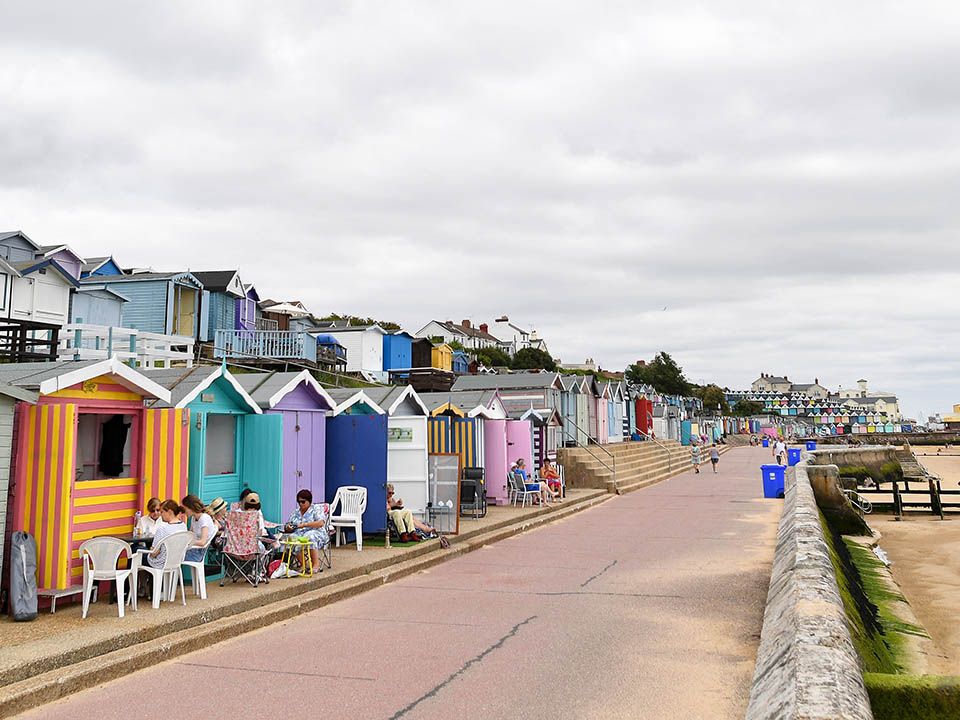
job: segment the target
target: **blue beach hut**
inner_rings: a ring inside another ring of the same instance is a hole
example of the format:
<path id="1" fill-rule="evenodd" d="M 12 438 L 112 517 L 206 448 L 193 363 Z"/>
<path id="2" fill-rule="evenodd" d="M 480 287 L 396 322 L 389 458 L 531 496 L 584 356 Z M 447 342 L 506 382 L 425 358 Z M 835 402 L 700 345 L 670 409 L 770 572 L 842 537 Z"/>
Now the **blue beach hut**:
<path id="1" fill-rule="evenodd" d="M 335 407 L 331 416 L 327 418 L 325 469 L 326 502 L 333 502 L 337 488 L 343 486 L 361 486 L 367 489 L 367 505 L 363 517 L 363 533 L 383 533 L 386 528 L 386 504 L 388 421 L 387 412 L 362 390 L 357 390 Z M 336 400 L 337 391 L 333 391 Z"/>

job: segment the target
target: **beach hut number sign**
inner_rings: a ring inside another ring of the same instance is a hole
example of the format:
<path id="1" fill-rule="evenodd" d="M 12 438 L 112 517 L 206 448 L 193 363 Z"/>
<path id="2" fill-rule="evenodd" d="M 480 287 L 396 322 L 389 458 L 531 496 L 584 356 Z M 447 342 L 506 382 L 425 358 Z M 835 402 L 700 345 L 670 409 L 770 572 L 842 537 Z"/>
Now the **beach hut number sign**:
<path id="1" fill-rule="evenodd" d="M 409 427 L 393 427 L 388 429 L 388 442 L 406 442 L 408 443 L 413 442 L 413 428 Z"/>

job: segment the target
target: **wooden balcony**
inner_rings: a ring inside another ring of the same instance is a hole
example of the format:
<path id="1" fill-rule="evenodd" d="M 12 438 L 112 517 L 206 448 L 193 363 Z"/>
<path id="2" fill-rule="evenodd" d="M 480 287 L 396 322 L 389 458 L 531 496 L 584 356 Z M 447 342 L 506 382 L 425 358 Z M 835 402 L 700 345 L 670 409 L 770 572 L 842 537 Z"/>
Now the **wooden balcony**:
<path id="1" fill-rule="evenodd" d="M 135 367 L 148 368 L 170 367 L 172 363 L 183 364 L 191 368 L 194 360 L 194 337 L 153 333 L 127 328 L 82 324 L 67 324 L 60 335 L 58 359 L 81 360 L 98 360 L 115 356 Z"/>
<path id="2" fill-rule="evenodd" d="M 7 319 L 0 319 L 0 362 L 32 362 L 57 360 L 58 345 L 61 329 L 59 325 L 31 321 Z"/>
<path id="3" fill-rule="evenodd" d="M 241 361 L 307 361 L 313 363 L 317 363 L 317 343 L 314 337 L 305 332 L 295 331 L 261 330 L 216 330 L 213 353 L 215 358 L 224 358 Z"/>

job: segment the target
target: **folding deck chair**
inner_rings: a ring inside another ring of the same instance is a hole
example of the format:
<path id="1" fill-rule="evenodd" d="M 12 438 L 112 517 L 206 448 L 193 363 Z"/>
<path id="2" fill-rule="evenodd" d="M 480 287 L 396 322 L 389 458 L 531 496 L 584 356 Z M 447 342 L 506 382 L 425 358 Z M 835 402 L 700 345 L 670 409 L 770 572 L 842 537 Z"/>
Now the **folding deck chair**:
<path id="1" fill-rule="evenodd" d="M 267 569 L 270 553 L 260 549 L 258 537 L 259 533 L 259 516 L 257 511 L 229 511 L 226 517 L 226 543 L 222 551 L 223 565 L 223 574 L 220 581 L 221 588 L 228 578 L 235 582 L 242 578 L 255 587 L 261 582 L 269 583 Z"/>

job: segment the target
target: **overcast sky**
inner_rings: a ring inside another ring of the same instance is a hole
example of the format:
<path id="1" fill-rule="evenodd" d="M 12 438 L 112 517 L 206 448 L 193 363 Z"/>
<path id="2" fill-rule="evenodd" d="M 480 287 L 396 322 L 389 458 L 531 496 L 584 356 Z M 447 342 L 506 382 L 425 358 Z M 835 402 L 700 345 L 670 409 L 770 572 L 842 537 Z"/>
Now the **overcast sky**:
<path id="1" fill-rule="evenodd" d="M 346 312 L 397 321 L 413 331 L 430 319 L 488 321 L 502 314 L 543 334 L 552 353 L 568 363 L 591 357 L 612 370 L 662 349 L 672 353 L 692 380 L 745 388 L 762 370 L 834 388 L 866 377 L 874 389 L 899 393 L 906 413 L 942 411 L 960 400 L 960 83 L 960 6 L 955 2 L 737 3 L 668 2 L 540 2 L 28 3 L 0 0 L 0 230 L 21 229 L 41 244 L 68 242 L 80 255 L 114 254 L 122 264 L 173 270 L 239 267 L 265 297 L 302 299 L 315 313 Z"/>

